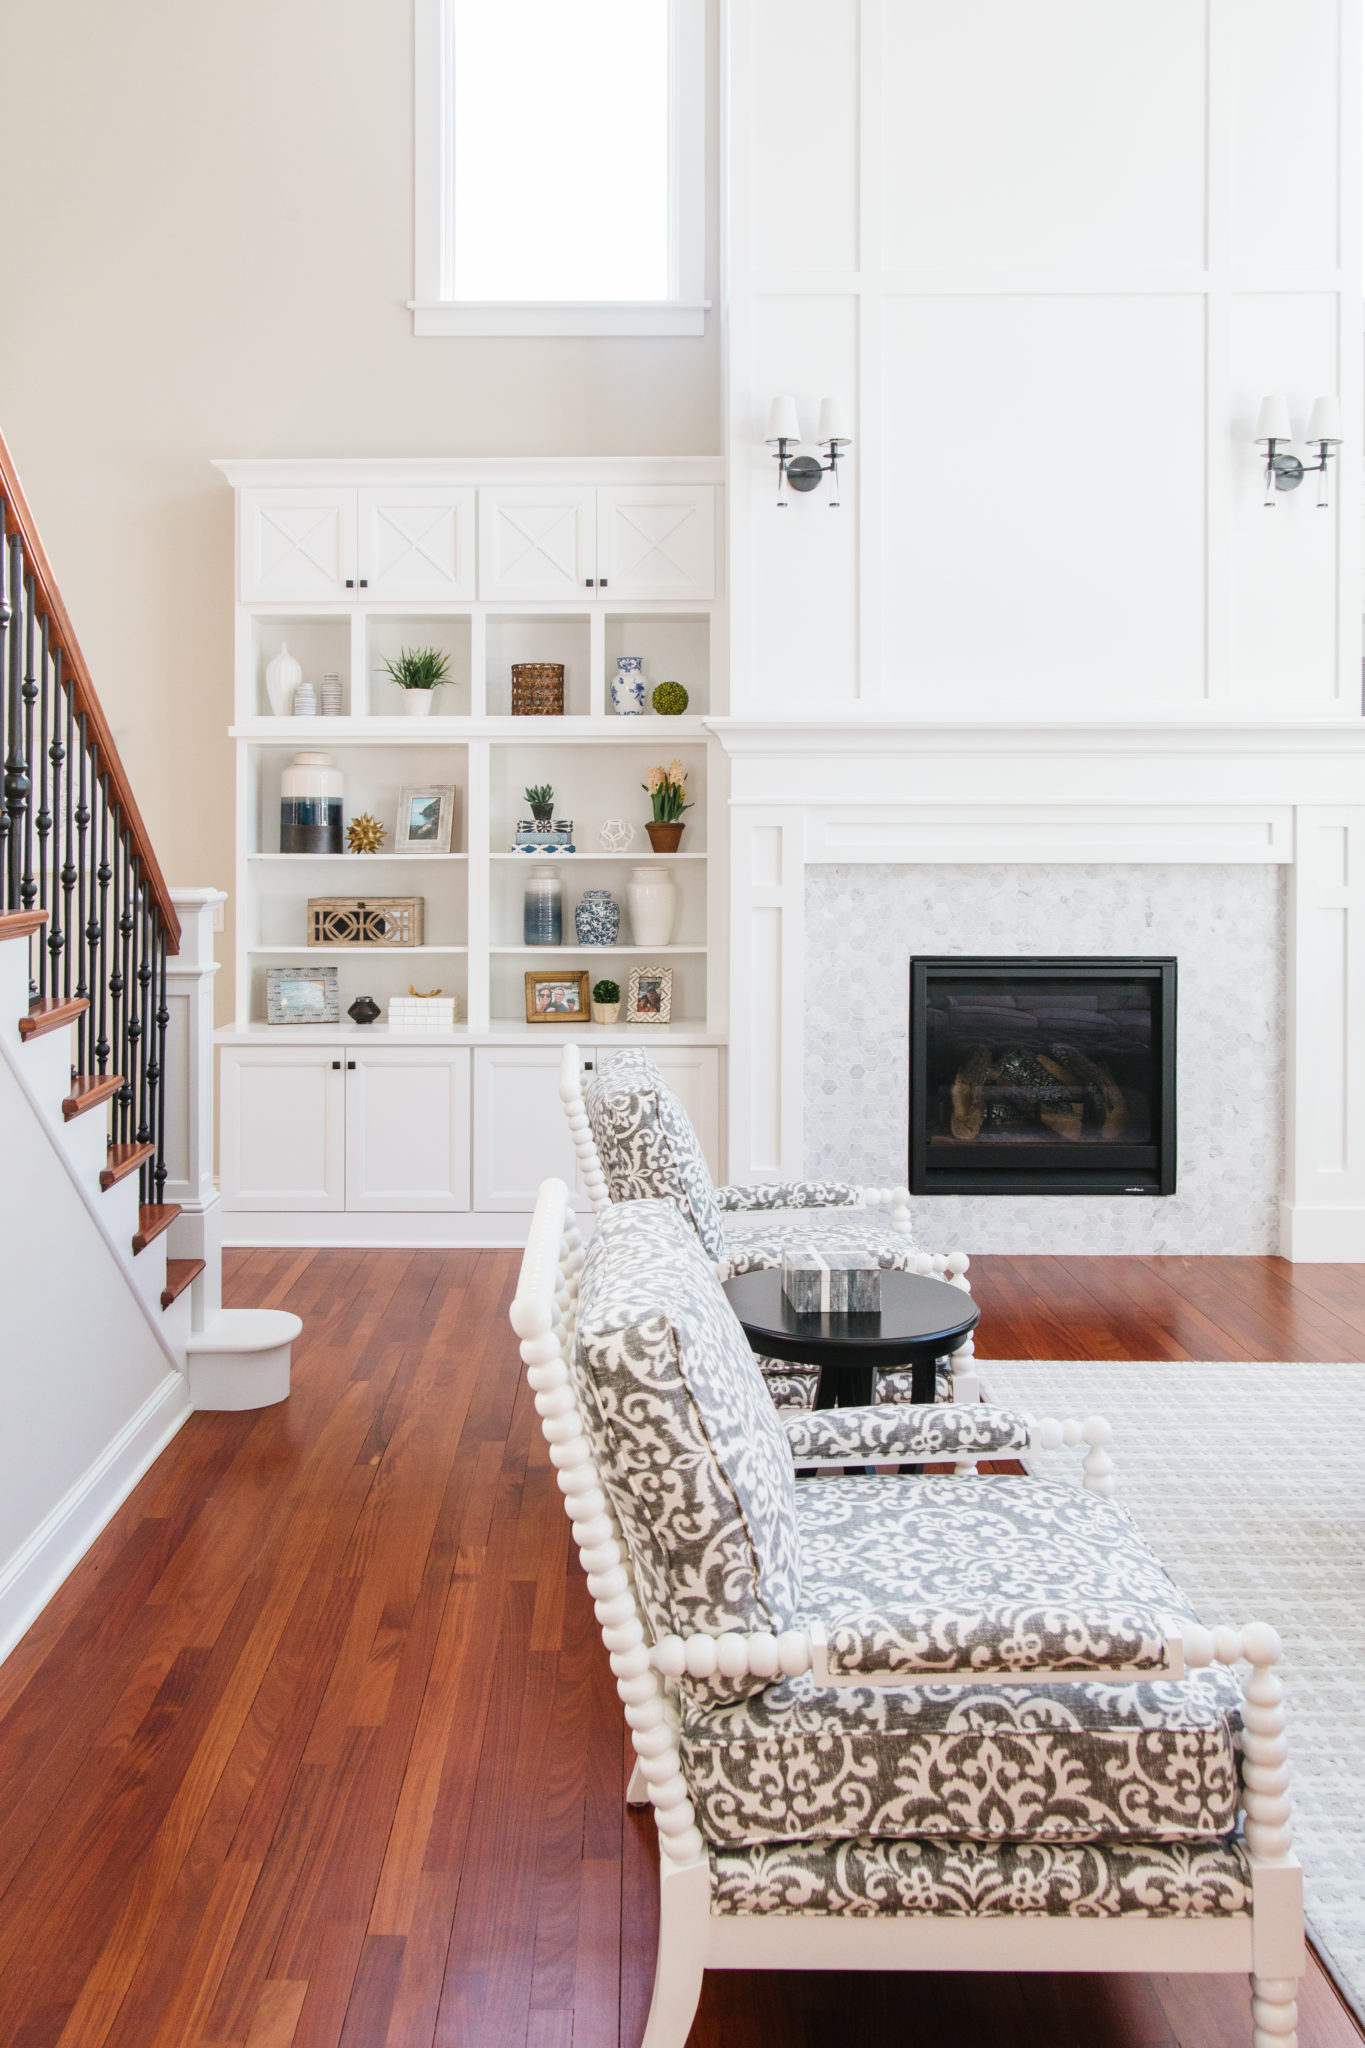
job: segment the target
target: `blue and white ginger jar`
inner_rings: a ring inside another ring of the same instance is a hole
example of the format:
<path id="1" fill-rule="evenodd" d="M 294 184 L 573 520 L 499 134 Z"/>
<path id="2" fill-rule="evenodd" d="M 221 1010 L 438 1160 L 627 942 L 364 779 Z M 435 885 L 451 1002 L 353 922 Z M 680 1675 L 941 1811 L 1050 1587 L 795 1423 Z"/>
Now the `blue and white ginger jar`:
<path id="1" fill-rule="evenodd" d="M 622 911 L 607 889 L 586 890 L 575 907 L 575 924 L 578 941 L 582 946 L 612 946 L 618 941 Z"/>
<path id="2" fill-rule="evenodd" d="M 619 715 L 639 715 L 645 712 L 645 687 L 643 675 L 643 657 L 624 655 L 617 658 L 617 673 L 611 684 L 612 707 Z"/>

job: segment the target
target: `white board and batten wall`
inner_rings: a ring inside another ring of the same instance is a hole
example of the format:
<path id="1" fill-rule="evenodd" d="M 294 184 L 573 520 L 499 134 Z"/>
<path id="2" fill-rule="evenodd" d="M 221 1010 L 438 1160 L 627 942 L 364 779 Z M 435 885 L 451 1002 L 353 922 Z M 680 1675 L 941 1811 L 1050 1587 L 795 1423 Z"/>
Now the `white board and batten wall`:
<path id="1" fill-rule="evenodd" d="M 1365 1257 L 1365 1093 L 1353 1080 L 1365 1034 L 1365 731 L 1361 719 L 1361 11 L 1359 0 L 1132 0 L 1016 7 L 1009 0 L 731 0 L 727 433 L 731 508 L 732 712 L 719 731 L 731 765 L 730 1176 L 783 1179 L 809 1168 L 803 1130 L 804 1004 L 818 1000 L 818 964 L 805 957 L 805 884 L 810 863 L 1266 861 L 1290 866 L 1282 1248 L 1293 1258 Z M 1300 437 L 1317 394 L 1340 394 L 1345 440 L 1325 511 L 1311 479 L 1266 511 L 1254 421 L 1266 393 L 1283 394 Z M 791 394 L 811 447 L 821 396 L 841 398 L 853 432 L 836 512 L 827 485 L 781 510 L 764 427 L 772 397 Z"/>
<path id="2" fill-rule="evenodd" d="M 592 1064 L 611 1046 L 647 1045 L 692 1113 L 714 1171 L 722 1175 L 728 883 L 725 758 L 703 721 L 726 704 L 722 464 L 719 459 L 226 461 L 237 496 L 238 566 L 234 740 L 237 757 L 236 1019 L 220 1033 L 220 1155 L 227 1243 L 480 1245 L 520 1243 L 542 1178 L 578 1179 L 558 1089 L 561 1047 L 575 1037 Z M 695 801 L 672 869 L 680 904 L 666 957 L 675 977 L 669 1026 L 527 1025 L 524 972 L 583 969 L 621 984 L 656 955 L 631 945 L 626 899 L 632 865 L 650 863 L 644 772 L 679 756 Z M 368 810 L 389 834 L 378 856 L 289 856 L 279 851 L 279 774 L 302 748 L 328 751 L 344 773 L 346 818 Z M 527 948 L 521 922 L 523 882 L 539 863 L 509 851 L 527 784 L 551 782 L 558 814 L 573 818 L 579 853 L 555 862 L 564 887 L 564 946 Z M 426 925 L 420 948 L 305 945 L 309 896 L 421 895 Z M 266 1019 L 267 969 L 296 961 L 337 966 L 342 1020 L 334 1026 L 271 1026 Z M 437 782 L 456 786 L 452 847 L 435 859 L 400 855 L 393 846 L 399 789 Z M 352 1023 L 345 1011 L 362 992 L 385 1004 L 411 985 L 456 996 L 456 1028 L 417 1036 Z M 272 715 L 264 671 L 286 643 L 312 682 L 329 669 L 341 680 L 342 715 L 299 719 Z M 684 717 L 613 715 L 608 692 L 617 654 L 641 653 L 647 681 L 682 680 L 691 694 Z M 433 644 L 448 654 L 450 677 L 430 717 L 410 718 L 384 667 L 402 647 Z M 565 663 L 564 716 L 510 716 L 510 665 L 526 659 Z M 619 947 L 578 947 L 572 913 L 581 889 L 607 886 L 624 908 Z M 607 854 L 597 835 L 609 816 L 637 825 L 631 852 Z"/>

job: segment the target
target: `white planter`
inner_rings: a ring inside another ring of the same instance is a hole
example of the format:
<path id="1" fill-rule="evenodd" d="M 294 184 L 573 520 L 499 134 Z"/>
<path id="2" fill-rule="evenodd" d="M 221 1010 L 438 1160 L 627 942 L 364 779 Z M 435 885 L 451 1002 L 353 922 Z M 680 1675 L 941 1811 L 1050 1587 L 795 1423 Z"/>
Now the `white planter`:
<path id="1" fill-rule="evenodd" d="M 402 709 L 404 714 L 415 717 L 426 716 L 432 712 L 436 690 L 406 689 L 402 691 Z"/>
<path id="2" fill-rule="evenodd" d="M 593 1001 L 591 1005 L 592 1020 L 595 1025 L 611 1027 L 617 1024 L 620 1010 L 620 1002 L 606 1004 Z"/>
<path id="3" fill-rule="evenodd" d="M 665 947 L 669 944 L 677 909 L 677 891 L 666 870 L 658 867 L 632 868 L 627 893 L 630 916 L 632 943 L 641 947 Z"/>

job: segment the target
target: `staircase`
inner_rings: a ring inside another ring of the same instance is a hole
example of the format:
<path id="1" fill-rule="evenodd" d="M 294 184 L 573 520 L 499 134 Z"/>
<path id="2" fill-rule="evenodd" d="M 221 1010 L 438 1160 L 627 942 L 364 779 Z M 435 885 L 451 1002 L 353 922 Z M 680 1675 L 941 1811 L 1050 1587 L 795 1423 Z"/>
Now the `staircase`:
<path id="1" fill-rule="evenodd" d="M 194 979 L 211 1012 L 212 940 L 204 937 L 216 892 L 171 892 L 160 869 L 4 443 L 0 439 L 0 1264 L 9 1333 L 0 1364 L 0 1657 L 190 1409 L 253 1409 L 285 1399 L 299 1318 L 277 1310 L 223 1310 L 216 1193 L 210 1173 L 211 1027 L 167 1032 Z M 175 962 L 183 936 L 177 902 L 194 906 L 192 963 Z M 168 1191 L 168 1132 L 176 1157 L 175 1200 Z"/>

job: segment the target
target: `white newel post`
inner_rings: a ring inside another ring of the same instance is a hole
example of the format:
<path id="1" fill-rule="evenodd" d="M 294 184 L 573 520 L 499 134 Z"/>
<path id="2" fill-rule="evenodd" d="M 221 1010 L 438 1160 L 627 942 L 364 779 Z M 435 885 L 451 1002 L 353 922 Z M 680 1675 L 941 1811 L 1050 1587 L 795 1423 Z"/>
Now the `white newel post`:
<path id="1" fill-rule="evenodd" d="M 213 1172 L 213 1068 L 214 980 L 218 972 L 213 943 L 215 913 L 228 898 L 221 889 L 172 889 L 171 895 L 181 922 L 181 947 L 167 962 L 166 1122 L 166 1202 L 179 1204 L 182 1212 L 170 1228 L 169 1246 L 173 1256 L 205 1259 L 205 1271 L 197 1295 L 194 1329 L 199 1330 L 217 1318 L 221 1305 L 221 1228 L 219 1195 Z"/>

